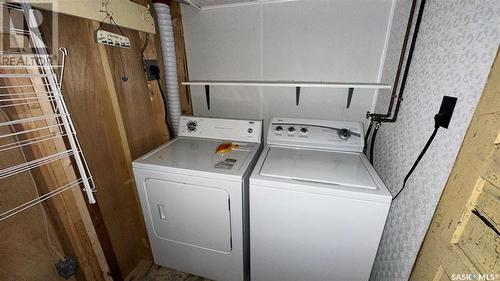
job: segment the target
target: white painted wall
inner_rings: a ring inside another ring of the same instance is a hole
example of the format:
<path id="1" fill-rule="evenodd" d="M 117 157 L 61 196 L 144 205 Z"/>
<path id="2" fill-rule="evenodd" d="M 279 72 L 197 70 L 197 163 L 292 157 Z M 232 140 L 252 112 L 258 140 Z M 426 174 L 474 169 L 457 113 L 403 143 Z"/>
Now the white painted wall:
<path id="1" fill-rule="evenodd" d="M 189 74 L 190 80 L 297 80 L 355 82 L 378 82 L 390 18 L 393 0 L 300 0 L 291 2 L 199 11 L 191 7 L 183 6 L 182 11 Z M 355 90 L 350 110 L 346 109 L 347 89 L 332 89 L 302 88 L 300 106 L 295 106 L 295 88 L 225 87 L 211 86 L 211 111 L 207 110 L 203 86 L 191 86 L 194 115 L 204 116 L 265 119 L 275 116 L 367 121 L 364 114 L 374 105 L 375 90 Z"/>

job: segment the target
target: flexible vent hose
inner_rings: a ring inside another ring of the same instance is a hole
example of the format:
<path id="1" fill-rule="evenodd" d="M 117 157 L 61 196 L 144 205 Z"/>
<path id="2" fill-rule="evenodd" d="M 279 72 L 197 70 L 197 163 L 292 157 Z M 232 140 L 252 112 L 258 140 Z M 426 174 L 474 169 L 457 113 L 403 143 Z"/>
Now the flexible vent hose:
<path id="1" fill-rule="evenodd" d="M 179 125 L 179 121 L 181 113 L 181 109 L 179 93 L 179 88 L 177 71 L 174 35 L 172 21 L 170 12 L 170 8 L 168 5 L 161 3 L 153 3 L 157 18 L 162 52 L 164 69 L 167 89 L 167 97 L 169 115 L 175 136 L 178 134 Z"/>

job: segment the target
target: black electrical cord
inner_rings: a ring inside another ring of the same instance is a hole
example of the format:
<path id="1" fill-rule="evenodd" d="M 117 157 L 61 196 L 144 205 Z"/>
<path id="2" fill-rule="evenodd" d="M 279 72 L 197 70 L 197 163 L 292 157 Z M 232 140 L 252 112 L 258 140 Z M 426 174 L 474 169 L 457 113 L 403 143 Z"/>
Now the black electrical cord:
<path id="1" fill-rule="evenodd" d="M 423 149 L 414 163 L 410 170 L 407 174 L 404 179 L 403 185 L 402 187 L 393 198 L 393 200 L 395 200 L 405 187 L 408 179 L 414 171 L 417 166 L 426 152 L 433 141 L 438 131 L 439 127 L 440 126 L 436 125 L 433 132 L 425 145 Z"/>
<path id="2" fill-rule="evenodd" d="M 373 126 L 373 122 L 370 122 L 370 123 L 366 132 L 365 138 L 364 141 L 363 153 L 366 154 L 368 144 L 368 140 L 371 132 L 371 130 Z"/>
<path id="3" fill-rule="evenodd" d="M 160 79 L 156 79 L 160 92 L 162 96 L 162 100 L 164 105 L 165 117 L 165 123 L 170 136 L 171 137 L 175 136 L 174 135 L 168 122 L 168 106 L 167 104 L 165 95 L 162 89 Z"/>
<path id="4" fill-rule="evenodd" d="M 168 107 L 166 99 L 166 97 L 161 86 L 160 75 L 160 71 L 159 67 L 155 65 L 151 65 L 149 68 L 150 73 L 154 76 L 156 81 L 157 81 L 160 92 L 162 97 L 162 101 L 164 106 L 165 116 L 165 123 L 168 131 L 171 137 L 175 136 L 174 135 L 169 124 L 168 119 Z"/>
<path id="5" fill-rule="evenodd" d="M 375 126 L 372 136 L 370 147 L 370 159 L 369 159 L 371 164 L 373 164 L 374 154 L 374 150 L 376 137 L 378 130 L 380 126 L 380 123 L 377 123 Z"/>

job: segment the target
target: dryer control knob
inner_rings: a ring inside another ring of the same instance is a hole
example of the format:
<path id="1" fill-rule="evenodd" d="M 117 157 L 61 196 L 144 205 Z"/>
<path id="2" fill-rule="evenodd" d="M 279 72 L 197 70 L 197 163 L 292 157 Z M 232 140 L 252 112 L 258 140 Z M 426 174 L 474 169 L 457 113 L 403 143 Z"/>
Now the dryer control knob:
<path id="1" fill-rule="evenodd" d="M 338 129 L 338 134 L 341 139 L 345 140 L 349 139 L 351 135 L 351 131 L 348 129 L 344 128 L 339 130 Z"/>
<path id="2" fill-rule="evenodd" d="M 289 127 L 288 130 L 289 133 L 294 133 L 295 132 L 295 128 L 293 127 Z"/>
<path id="3" fill-rule="evenodd" d="M 304 127 L 300 129 L 301 134 L 307 134 L 308 133 L 308 129 Z"/>
<path id="4" fill-rule="evenodd" d="M 193 132 L 196 131 L 197 127 L 197 123 L 194 121 L 189 121 L 186 125 L 189 132 Z"/>
<path id="5" fill-rule="evenodd" d="M 283 131 L 283 127 L 281 126 L 277 126 L 275 129 L 275 131 L 279 132 Z"/>

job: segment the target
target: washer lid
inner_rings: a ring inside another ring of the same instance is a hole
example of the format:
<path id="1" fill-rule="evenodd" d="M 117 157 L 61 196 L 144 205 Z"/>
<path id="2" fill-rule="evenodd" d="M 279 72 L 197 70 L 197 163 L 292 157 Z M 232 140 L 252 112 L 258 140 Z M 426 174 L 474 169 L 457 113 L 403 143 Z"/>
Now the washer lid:
<path id="1" fill-rule="evenodd" d="M 271 147 L 263 164 L 260 175 L 274 177 L 297 180 L 302 181 L 317 182 L 328 184 L 348 186 L 373 190 L 377 189 L 377 185 L 366 167 L 359 154 L 355 153 L 334 151 L 303 149 L 280 147 Z"/>

